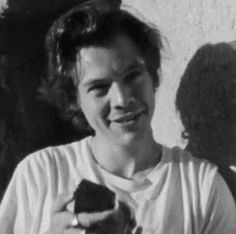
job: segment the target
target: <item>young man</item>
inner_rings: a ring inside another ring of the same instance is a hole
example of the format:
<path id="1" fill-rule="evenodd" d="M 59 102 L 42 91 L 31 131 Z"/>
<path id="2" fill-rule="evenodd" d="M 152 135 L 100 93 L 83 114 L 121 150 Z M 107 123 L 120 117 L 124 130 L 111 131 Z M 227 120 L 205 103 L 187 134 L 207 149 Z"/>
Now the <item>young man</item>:
<path id="1" fill-rule="evenodd" d="M 158 70 L 160 66 L 160 36 L 158 32 L 125 11 L 118 9 L 110 9 L 93 2 L 75 8 L 55 22 L 49 34 L 48 45 L 50 49 L 51 67 L 50 73 L 53 77 L 49 85 L 45 88 L 58 106 L 62 108 L 64 113 L 69 115 L 77 126 L 85 128 L 89 136 L 81 141 L 66 145 L 46 148 L 29 156 L 18 165 L 1 205 L 0 216 L 1 233 L 79 233 L 112 233 L 116 234 L 137 233 L 150 234 L 229 233 L 236 233 L 236 212 L 235 203 L 224 181 L 218 173 L 216 167 L 208 162 L 195 159 L 188 153 L 177 148 L 171 149 L 154 142 L 151 126 L 151 121 L 155 104 L 155 91 L 159 83 Z M 117 204 L 114 209 L 93 213 L 73 213 L 73 198 L 71 194 L 83 178 L 105 186 L 116 193 Z"/>

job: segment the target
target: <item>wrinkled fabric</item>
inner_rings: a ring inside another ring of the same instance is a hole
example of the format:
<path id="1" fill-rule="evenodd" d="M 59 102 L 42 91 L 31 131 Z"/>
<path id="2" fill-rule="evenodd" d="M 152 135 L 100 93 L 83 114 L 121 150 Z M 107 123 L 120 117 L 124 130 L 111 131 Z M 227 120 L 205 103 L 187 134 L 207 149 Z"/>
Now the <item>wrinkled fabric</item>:
<path id="1" fill-rule="evenodd" d="M 49 231 L 52 204 L 58 195 L 74 191 L 79 183 L 84 178 L 105 185 L 114 191 L 119 199 L 128 204 L 134 215 L 137 223 L 136 230 L 142 230 L 142 234 L 236 234 L 236 210 L 235 203 L 225 182 L 217 171 L 217 167 L 205 160 L 200 160 L 193 157 L 187 152 L 176 147 L 172 149 L 163 146 L 161 160 L 152 171 L 141 179 L 135 180 L 121 178 L 106 171 L 95 162 L 90 147 L 91 136 L 81 141 L 55 147 L 49 147 L 34 153 L 25 158 L 17 167 L 0 206 L 0 225 L 2 234 L 45 234 Z"/>

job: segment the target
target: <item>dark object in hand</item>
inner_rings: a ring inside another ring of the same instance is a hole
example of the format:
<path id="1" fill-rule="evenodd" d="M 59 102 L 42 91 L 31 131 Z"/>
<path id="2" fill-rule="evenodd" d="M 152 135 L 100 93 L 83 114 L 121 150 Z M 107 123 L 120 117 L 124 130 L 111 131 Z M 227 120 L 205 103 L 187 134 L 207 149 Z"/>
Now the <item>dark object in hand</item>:
<path id="1" fill-rule="evenodd" d="M 114 208 L 115 204 L 115 193 L 107 188 L 107 187 L 97 184 L 87 180 L 83 179 L 74 193 L 75 203 L 74 213 L 87 212 L 101 212 L 105 210 L 109 210 Z"/>

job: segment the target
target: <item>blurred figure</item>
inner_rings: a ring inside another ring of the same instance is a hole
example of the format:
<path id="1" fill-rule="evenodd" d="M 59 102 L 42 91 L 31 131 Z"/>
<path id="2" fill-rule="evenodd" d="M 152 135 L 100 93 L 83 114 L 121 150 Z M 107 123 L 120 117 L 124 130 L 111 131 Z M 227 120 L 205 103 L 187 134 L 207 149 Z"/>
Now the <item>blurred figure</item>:
<path id="1" fill-rule="evenodd" d="M 190 61 L 185 72 L 182 76 L 176 99 L 176 106 L 180 114 L 185 130 L 182 137 L 189 140 L 186 149 L 199 158 L 205 158 L 215 163 L 219 168 L 219 170 L 227 182 L 233 194 L 236 199 L 236 172 L 234 172 L 236 164 L 236 55 L 235 42 L 232 43 L 206 44 L 199 49 Z"/>

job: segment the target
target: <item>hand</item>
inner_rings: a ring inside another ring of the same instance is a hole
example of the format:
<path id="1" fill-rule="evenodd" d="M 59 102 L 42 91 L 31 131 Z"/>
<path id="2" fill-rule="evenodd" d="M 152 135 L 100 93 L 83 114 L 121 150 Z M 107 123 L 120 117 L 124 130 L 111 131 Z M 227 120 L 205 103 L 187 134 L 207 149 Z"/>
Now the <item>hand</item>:
<path id="1" fill-rule="evenodd" d="M 62 195 L 58 197 L 53 205 L 50 232 L 50 234 L 77 234 L 81 233 L 92 234 L 131 234 L 132 230 L 135 225 L 134 221 L 132 218 L 131 212 L 129 208 L 126 204 L 122 202 L 118 202 L 118 204 L 113 210 L 109 210 L 101 212 L 88 213 L 84 212 L 77 215 L 71 212 L 66 209 L 67 205 L 73 200 L 73 193 L 66 195 Z"/>
<path id="2" fill-rule="evenodd" d="M 132 215 L 130 209 L 126 204 L 122 202 L 118 202 L 117 206 L 113 210 L 109 210 L 101 212 L 87 213 L 82 213 L 78 214 L 78 219 L 79 225 L 81 225 L 85 228 L 87 229 L 86 234 L 131 234 L 133 229 L 135 225 L 134 218 L 133 220 Z"/>
<path id="3" fill-rule="evenodd" d="M 72 212 L 68 211 L 66 208 L 69 203 L 73 200 L 73 193 L 68 193 L 70 194 L 63 194 L 59 196 L 58 197 L 53 204 L 52 211 L 51 223 L 50 228 L 50 234 L 78 234 L 83 233 L 83 229 L 79 228 L 78 223 L 77 215 L 76 215 Z M 76 226 L 78 227 L 76 229 L 75 225 Z"/>

